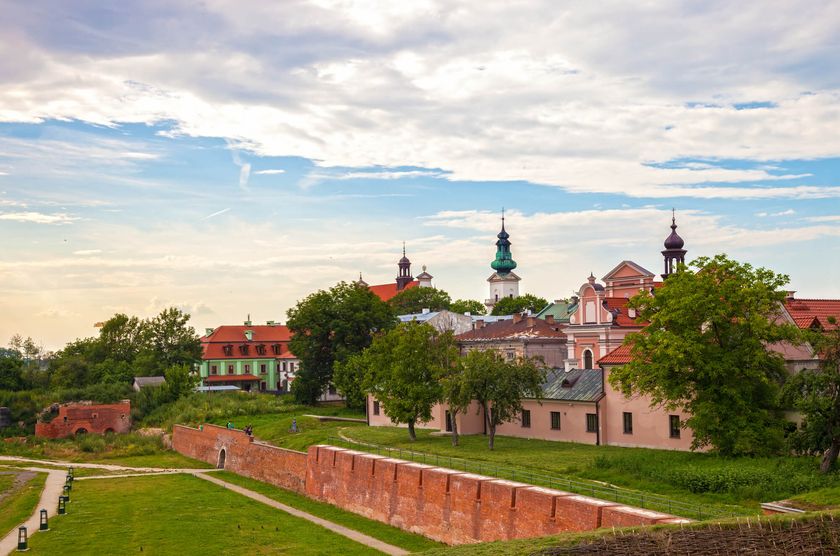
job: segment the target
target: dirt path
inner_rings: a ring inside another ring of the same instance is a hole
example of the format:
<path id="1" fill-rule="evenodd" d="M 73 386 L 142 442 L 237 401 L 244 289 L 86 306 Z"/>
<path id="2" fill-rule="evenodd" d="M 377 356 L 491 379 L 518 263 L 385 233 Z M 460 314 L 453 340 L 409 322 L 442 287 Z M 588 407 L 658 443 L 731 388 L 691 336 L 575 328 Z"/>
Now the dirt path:
<path id="1" fill-rule="evenodd" d="M 50 519 L 54 519 L 58 502 L 58 496 L 62 493 L 66 475 L 66 471 L 62 470 L 57 470 L 33 468 L 27 468 L 28 471 L 43 472 L 49 473 L 39 501 L 33 513 L 24 523 L 20 524 L 26 526 L 29 536 L 38 531 L 40 521 L 40 509 L 47 509 Z M 6 555 L 11 553 L 16 550 L 18 538 L 18 526 L 15 526 L 0 542 L 0 554 Z"/>
<path id="2" fill-rule="evenodd" d="M 257 501 L 295 516 L 309 521 L 354 541 L 392 556 L 402 556 L 410 553 L 406 550 L 379 540 L 359 532 L 326 520 L 284 504 L 278 502 L 261 494 L 214 477 L 197 469 L 193 474 L 197 477 L 201 478 Z"/>

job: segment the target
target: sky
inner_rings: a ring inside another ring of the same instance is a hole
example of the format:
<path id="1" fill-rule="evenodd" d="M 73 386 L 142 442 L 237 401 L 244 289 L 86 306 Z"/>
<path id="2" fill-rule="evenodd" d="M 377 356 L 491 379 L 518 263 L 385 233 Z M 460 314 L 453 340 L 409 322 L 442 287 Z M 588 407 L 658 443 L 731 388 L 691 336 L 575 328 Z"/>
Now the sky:
<path id="1" fill-rule="evenodd" d="M 286 321 L 286 310 L 311 292 L 362 276 L 370 284 L 393 282 L 404 241 L 415 276 L 425 264 L 436 285 L 457 298 L 485 299 L 503 207 L 522 292 L 555 299 L 571 296 L 591 272 L 600 278 L 625 258 L 660 273 L 673 208 L 690 258 L 720 253 L 785 274 L 799 297 L 840 297 L 840 3 L 835 1 L 571 2 L 310 0 L 277 2 L 153 0 L 130 2 L 0 0 L 0 345 L 17 332 L 55 350 L 76 338 L 96 335 L 94 324 L 119 312 L 148 317 L 171 305 L 187 310 L 196 329 L 243 322 Z"/>

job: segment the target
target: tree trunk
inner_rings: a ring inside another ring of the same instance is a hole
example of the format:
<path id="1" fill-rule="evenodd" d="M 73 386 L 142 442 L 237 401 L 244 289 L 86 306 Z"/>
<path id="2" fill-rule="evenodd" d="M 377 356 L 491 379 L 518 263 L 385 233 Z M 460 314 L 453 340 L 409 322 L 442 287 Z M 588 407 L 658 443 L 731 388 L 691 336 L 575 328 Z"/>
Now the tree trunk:
<path id="1" fill-rule="evenodd" d="M 415 426 L 415 424 L 414 420 L 412 420 L 408 422 L 408 430 L 410 439 L 413 443 L 416 439 Z"/>
<path id="2" fill-rule="evenodd" d="M 488 444 L 490 451 L 494 450 L 495 429 L 496 429 L 495 425 L 491 422 L 489 426 L 489 431 Z"/>
<path id="3" fill-rule="evenodd" d="M 840 451 L 840 438 L 835 438 L 832 442 L 831 446 L 824 452 L 820 467 L 821 472 L 824 474 L 830 472 L 838 458 Z"/>
<path id="4" fill-rule="evenodd" d="M 457 447 L 459 444 L 459 440 L 456 417 L 458 412 L 450 410 L 450 414 L 452 433 L 451 441 L 453 447 Z"/>

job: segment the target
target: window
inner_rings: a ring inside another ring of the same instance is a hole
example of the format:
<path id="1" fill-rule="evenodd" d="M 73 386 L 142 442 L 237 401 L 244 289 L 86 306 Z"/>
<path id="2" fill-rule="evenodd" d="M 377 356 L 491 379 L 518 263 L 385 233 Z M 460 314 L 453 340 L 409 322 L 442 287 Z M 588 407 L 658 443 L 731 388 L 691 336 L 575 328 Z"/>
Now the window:
<path id="1" fill-rule="evenodd" d="M 272 350 L 275 355 L 279 355 L 281 351 L 280 346 L 279 344 L 273 344 L 272 346 Z"/>
<path id="2" fill-rule="evenodd" d="M 249 364 L 245 364 L 244 367 L 244 372 L 246 373 L 250 373 L 251 369 L 251 365 Z"/>
<path id="3" fill-rule="evenodd" d="M 597 414 L 586 413 L 586 431 L 591 433 L 593 432 L 597 432 L 598 426 L 598 419 Z"/>
<path id="4" fill-rule="evenodd" d="M 295 364 L 294 362 L 290 362 L 289 365 L 289 372 L 294 372 L 295 370 Z"/>
<path id="5" fill-rule="evenodd" d="M 257 354 L 261 355 L 265 355 L 266 350 L 264 344 L 260 344 L 256 346 L 256 350 Z"/>
<path id="6" fill-rule="evenodd" d="M 593 367 L 593 358 L 592 351 L 588 350 L 584 350 L 584 369 L 592 369 Z"/>
<path id="7" fill-rule="evenodd" d="M 447 410 L 445 413 L 445 428 L 446 432 L 452 432 L 453 428 L 452 420 L 452 416 L 451 412 Z"/>
<path id="8" fill-rule="evenodd" d="M 262 381 L 260 384 L 260 391 L 265 391 L 267 385 L 265 381 Z"/>
<path id="9" fill-rule="evenodd" d="M 530 428 L 531 424 L 531 414 L 530 410 L 523 410 L 522 412 L 521 419 L 521 423 L 523 428 Z"/>
<path id="10" fill-rule="evenodd" d="M 267 370 L 267 365 L 265 364 L 260 364 L 260 373 L 262 374 L 266 374 Z"/>
<path id="11" fill-rule="evenodd" d="M 232 354 L 233 346 L 229 344 L 224 346 L 223 347 L 224 354 L 227 356 L 231 356 Z"/>
<path id="12" fill-rule="evenodd" d="M 234 366 L 235 365 L 229 364 L 227 368 L 227 374 L 234 374 Z"/>
<path id="13" fill-rule="evenodd" d="M 551 430 L 560 430 L 561 426 L 560 425 L 560 412 L 556 411 L 552 411 L 550 414 L 551 420 Z"/>
<path id="14" fill-rule="evenodd" d="M 380 415 L 380 403 L 378 400 L 374 400 L 373 403 L 373 415 Z"/>
<path id="15" fill-rule="evenodd" d="M 506 353 L 506 357 L 508 361 L 512 361 L 515 357 L 515 352 L 512 350 L 508 350 Z"/>
<path id="16" fill-rule="evenodd" d="M 670 438 L 680 438 L 681 429 L 680 424 L 680 419 L 678 415 L 669 415 L 669 420 Z"/>
<path id="17" fill-rule="evenodd" d="M 628 412 L 623 412 L 623 430 L 624 434 L 633 434 L 633 426 L 632 413 Z"/>
<path id="18" fill-rule="evenodd" d="M 282 363 L 282 368 L 284 372 L 287 370 L 287 363 L 285 362 Z"/>
<path id="19" fill-rule="evenodd" d="M 240 352 L 243 355 L 248 355 L 249 351 L 249 347 L 247 344 L 243 344 L 239 346 Z"/>
<path id="20" fill-rule="evenodd" d="M 218 374 L 218 366 L 216 365 L 211 365 L 210 368 L 210 374 L 214 375 Z"/>

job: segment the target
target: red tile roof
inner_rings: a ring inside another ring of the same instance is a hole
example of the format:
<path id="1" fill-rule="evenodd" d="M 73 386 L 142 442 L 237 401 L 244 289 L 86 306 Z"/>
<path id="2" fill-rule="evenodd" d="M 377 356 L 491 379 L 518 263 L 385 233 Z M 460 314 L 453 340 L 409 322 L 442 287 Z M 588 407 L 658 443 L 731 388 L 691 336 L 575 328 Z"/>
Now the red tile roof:
<path id="1" fill-rule="evenodd" d="M 203 359 L 255 359 L 264 358 L 268 359 L 287 358 L 295 358 L 288 350 L 288 343 L 291 338 L 290 330 L 284 325 L 225 325 L 217 328 L 210 334 L 201 338 L 201 342 L 203 350 Z M 258 345 L 265 345 L 265 354 L 260 356 L 255 349 Z M 224 348 L 227 344 L 233 347 L 231 355 L 225 355 Z M 240 345 L 249 345 L 248 354 L 241 354 Z M 275 343 L 280 345 L 280 354 L 275 354 L 272 347 Z M 245 333 L 248 329 L 252 331 L 252 340 L 248 341 Z"/>
<path id="2" fill-rule="evenodd" d="M 826 329 L 833 329 L 837 327 L 837 324 L 831 325 L 828 320 L 828 316 L 833 316 L 840 324 L 840 299 L 802 299 L 790 298 L 785 301 L 785 307 L 793 318 L 797 325 L 803 328 L 810 327 L 814 318 L 819 319 L 819 323 Z"/>
<path id="3" fill-rule="evenodd" d="M 565 334 L 560 330 L 560 326 L 548 324 L 545 320 L 533 316 L 523 318 L 517 323 L 512 319 L 497 321 L 456 336 L 457 341 L 480 341 L 504 339 L 566 339 Z"/>
<path id="4" fill-rule="evenodd" d="M 205 383 L 235 382 L 245 382 L 260 381 L 261 379 L 255 375 L 247 374 L 241 375 L 212 375 L 204 378 Z"/>
<path id="5" fill-rule="evenodd" d="M 394 297 L 401 290 L 397 290 L 397 283 L 392 283 L 377 285 L 373 285 L 369 286 L 369 290 L 379 297 L 383 301 L 387 301 Z M 407 283 L 404 289 L 409 289 L 419 285 L 419 281 L 415 280 L 414 281 Z"/>
<path id="6" fill-rule="evenodd" d="M 631 349 L 629 345 L 621 345 L 602 357 L 598 361 L 598 365 L 606 364 L 613 365 L 617 365 L 629 363 L 632 359 L 631 353 Z"/>
<path id="7" fill-rule="evenodd" d="M 613 312 L 617 310 L 618 312 L 613 321 L 617 326 L 636 327 L 643 327 L 644 323 L 637 321 L 636 318 L 632 318 L 628 316 L 628 310 L 627 306 L 629 299 L 621 297 L 606 297 L 604 299 L 606 303 L 607 309 Z"/>

